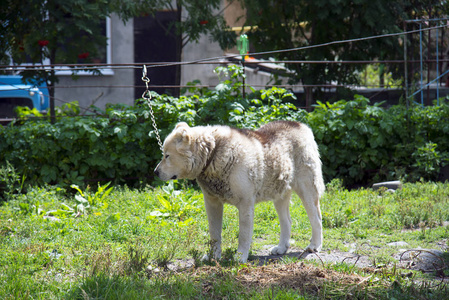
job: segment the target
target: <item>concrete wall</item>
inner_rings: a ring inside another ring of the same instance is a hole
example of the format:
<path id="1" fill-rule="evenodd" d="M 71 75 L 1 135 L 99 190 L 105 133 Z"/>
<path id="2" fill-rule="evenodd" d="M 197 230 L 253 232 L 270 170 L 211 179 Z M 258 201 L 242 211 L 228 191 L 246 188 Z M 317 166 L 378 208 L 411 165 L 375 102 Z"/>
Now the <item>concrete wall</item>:
<path id="1" fill-rule="evenodd" d="M 202 35 L 198 43 L 188 43 L 183 50 L 182 62 L 185 62 L 217 57 L 222 57 L 227 54 L 240 54 L 236 47 L 230 49 L 222 50 L 218 43 L 210 41 L 210 37 Z M 183 65 L 181 68 L 181 86 L 196 79 L 200 80 L 203 85 L 214 86 L 219 83 L 218 77 L 213 71 L 218 66 L 226 66 L 223 64 L 197 64 L 193 65 Z M 244 25 L 246 11 L 241 6 L 240 2 L 225 0 L 222 3 L 223 16 L 230 27 L 238 28 Z M 270 81 L 270 74 L 265 72 L 258 72 L 253 68 L 246 68 L 246 84 L 250 86 L 260 86 L 255 89 L 260 89 Z M 236 29 L 237 34 L 241 33 L 240 29 Z M 251 90 L 247 89 L 248 93 Z"/>
<path id="2" fill-rule="evenodd" d="M 216 42 L 210 42 L 209 37 L 202 35 L 198 43 L 189 43 L 183 48 L 182 62 L 193 61 L 208 58 L 223 56 L 224 52 Z M 213 72 L 216 67 L 220 65 L 216 64 L 195 64 L 193 65 L 183 65 L 181 68 L 181 85 L 183 85 L 194 80 L 200 80 L 203 85 L 217 85 L 219 81 L 217 75 Z"/>
<path id="3" fill-rule="evenodd" d="M 74 81 L 70 75 L 60 75 L 58 83 L 55 90 L 56 106 L 60 106 L 65 102 L 78 101 L 81 108 L 87 108 L 92 104 L 103 109 L 107 103 L 117 103 L 134 104 L 134 76 L 133 69 L 114 69 L 105 75 L 101 76 L 89 75 L 80 75 L 78 79 Z M 110 63 L 130 63 L 134 62 L 134 51 L 133 24 L 132 19 L 125 24 L 115 15 L 111 17 L 111 59 Z"/>

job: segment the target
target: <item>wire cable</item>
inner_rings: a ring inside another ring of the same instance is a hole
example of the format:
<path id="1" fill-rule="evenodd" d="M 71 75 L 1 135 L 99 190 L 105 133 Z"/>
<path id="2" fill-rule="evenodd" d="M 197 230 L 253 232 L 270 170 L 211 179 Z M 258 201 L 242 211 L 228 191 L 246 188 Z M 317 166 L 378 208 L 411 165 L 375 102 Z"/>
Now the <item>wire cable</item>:
<path id="1" fill-rule="evenodd" d="M 293 48 L 284 49 L 261 52 L 248 53 L 248 56 L 257 56 L 261 55 L 282 53 L 296 51 L 312 49 L 316 48 L 345 43 L 350 43 L 380 38 L 392 37 L 415 33 L 449 27 L 447 23 L 446 25 L 443 25 L 426 28 L 397 33 L 392 33 L 372 36 L 359 38 L 350 39 L 335 41 L 313 45 L 304 46 Z M 225 58 L 240 57 L 240 54 L 233 55 L 223 56 L 201 59 L 187 62 L 178 62 L 169 64 L 159 65 L 161 64 L 147 66 L 147 68 L 163 67 L 170 66 L 185 65 L 214 60 L 224 59 Z"/>
<path id="2" fill-rule="evenodd" d="M 449 24 L 425 28 L 423 28 L 402 32 L 377 35 L 365 37 L 328 42 L 314 45 L 310 45 L 292 48 L 260 52 L 248 53 L 248 56 L 256 56 L 306 50 L 340 44 L 347 43 L 351 43 L 375 39 L 400 36 L 415 33 L 421 33 L 425 31 L 429 31 L 449 27 Z M 0 66 L 0 69 L 12 70 L 17 69 L 23 69 L 30 70 L 34 69 L 45 70 L 46 68 L 63 67 L 73 67 L 82 66 L 78 71 L 93 69 L 110 68 L 141 68 L 144 63 L 135 63 L 131 64 L 106 64 L 86 65 L 72 64 L 66 65 L 60 64 L 32 66 Z M 216 63 L 227 63 L 226 59 L 242 57 L 240 54 L 233 54 L 229 55 L 225 55 L 207 58 L 190 61 L 182 62 L 150 63 L 146 64 L 148 69 L 151 68 L 178 66 L 204 63 L 212 61 L 219 61 Z M 64 103 L 68 103 L 70 102 L 54 97 L 54 100 Z M 93 112 L 88 108 L 79 107 L 82 109 Z M 302 62 L 307 64 L 307 61 Z"/>
<path id="3" fill-rule="evenodd" d="M 96 70 L 104 68 L 105 69 L 119 69 L 140 68 L 145 64 L 148 69 L 153 68 L 189 65 L 193 64 L 210 62 L 215 60 L 217 64 L 222 63 L 228 63 L 227 59 L 241 57 L 241 54 L 228 54 L 225 55 L 201 59 L 189 61 L 177 62 L 162 62 L 164 63 L 156 62 L 141 63 L 121 64 L 58 64 L 48 65 L 26 66 L 5 66 L 7 65 L 0 66 L 0 69 L 22 69 L 30 70 L 34 69 L 45 70 L 46 68 L 69 67 L 73 68 L 78 67 L 80 68 L 75 71 L 80 71 L 93 69 Z M 434 30 L 449 27 L 449 23 L 445 25 L 435 26 L 434 27 L 424 28 L 402 32 L 384 34 L 358 38 L 341 40 L 318 44 L 270 51 L 248 53 L 248 56 L 258 56 L 270 54 L 286 53 L 287 52 L 307 50 L 322 47 L 346 43 L 351 43 L 375 39 L 400 36 L 415 33 Z M 344 61 L 338 62 L 331 61 L 323 63 L 341 63 Z M 313 61 L 313 63 L 318 63 L 317 61 Z"/>

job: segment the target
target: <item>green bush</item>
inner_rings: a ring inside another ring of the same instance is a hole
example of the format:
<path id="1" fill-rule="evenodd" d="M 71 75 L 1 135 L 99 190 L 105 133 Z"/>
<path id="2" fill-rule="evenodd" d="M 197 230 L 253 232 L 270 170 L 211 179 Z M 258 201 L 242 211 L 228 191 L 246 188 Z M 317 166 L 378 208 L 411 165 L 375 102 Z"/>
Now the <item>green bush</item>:
<path id="1" fill-rule="evenodd" d="M 441 105 L 428 107 L 414 106 L 408 109 L 400 105 L 385 109 L 378 104 L 370 105 L 369 100 L 359 95 L 350 101 L 342 100 L 332 104 L 319 102 L 313 112 L 308 113 L 290 104 L 296 97 L 286 90 L 275 87 L 250 93 L 245 99 L 242 95 L 240 79 L 243 75 L 240 67 L 233 66 L 215 69 L 221 80 L 215 89 L 201 89 L 192 84 L 187 90 L 189 94 L 178 98 L 152 93 L 152 104 L 160 135 L 163 139 L 179 121 L 184 121 L 191 125 L 226 124 L 237 127 L 254 128 L 274 120 L 295 120 L 307 123 L 313 130 L 321 152 L 325 181 L 342 178 L 345 185 L 364 185 L 376 180 L 404 179 L 408 181 L 415 181 L 421 179 L 436 180 L 441 167 L 449 161 L 449 105 L 447 101 L 440 101 Z M 153 170 L 161 156 L 152 124 L 147 103 L 139 98 L 133 107 L 121 104 L 108 105 L 104 111 L 96 108 L 97 116 L 75 116 L 80 110 L 73 104 L 59 110 L 57 121 L 53 124 L 42 118 L 19 121 L 0 128 L 0 168 L 7 169 L 13 167 L 16 175 L 24 180 L 20 185 L 33 184 L 41 185 L 47 183 L 68 187 L 72 184 L 83 186 L 95 181 L 113 181 L 117 183 L 137 184 L 153 180 Z M 0 189 L 9 191 L 16 189 L 2 176 L 0 180 Z M 26 114 L 26 110 L 22 110 L 22 115 Z"/>
<path id="2" fill-rule="evenodd" d="M 108 105 L 104 111 L 94 108 L 99 114 L 88 116 L 73 116 L 75 104 L 61 111 L 54 125 L 44 118 L 30 119 L 26 121 L 19 121 L 0 128 L 0 168 L 8 162 L 15 168 L 16 173 L 25 177 L 27 183 L 41 185 L 45 183 L 58 184 L 68 187 L 73 183 L 82 186 L 93 181 L 114 181 L 118 183 L 129 183 L 133 184 L 153 179 L 153 170 L 157 162 L 161 157 L 161 152 L 158 146 L 147 103 L 139 98 L 134 106 L 120 104 Z M 305 116 L 305 112 L 299 111 L 291 104 L 285 103 L 285 99 L 293 99 L 293 95 L 284 89 L 273 88 L 255 93 L 251 98 L 243 98 L 240 93 L 241 87 L 237 80 L 240 69 L 236 67 L 230 67 L 232 74 L 229 79 L 223 81 L 213 90 L 199 90 L 192 86 L 189 91 L 199 93 L 189 96 L 182 96 L 178 98 L 152 93 L 152 104 L 160 135 L 163 139 L 174 127 L 177 122 L 184 121 L 193 126 L 197 124 L 228 124 L 240 127 L 248 126 L 253 128 L 275 119 L 298 119 L 300 115 Z M 220 68 L 216 71 L 222 73 L 229 70 Z M 70 111 L 70 117 L 63 111 Z"/>
<path id="3" fill-rule="evenodd" d="M 365 184 L 380 180 L 402 179 L 413 182 L 421 179 L 432 180 L 437 180 L 440 171 L 440 167 L 446 165 L 449 161 L 449 105 L 447 101 L 441 101 L 440 105 L 424 107 L 416 105 L 408 109 L 401 104 L 387 109 L 381 107 L 382 102 L 369 106 L 369 99 L 356 95 L 354 100 L 350 101 L 342 100 L 332 104 L 319 102 L 313 112 L 309 113 L 307 121 L 313 130 L 320 148 L 324 172 L 327 182 L 336 177 L 344 180 L 345 185 Z"/>

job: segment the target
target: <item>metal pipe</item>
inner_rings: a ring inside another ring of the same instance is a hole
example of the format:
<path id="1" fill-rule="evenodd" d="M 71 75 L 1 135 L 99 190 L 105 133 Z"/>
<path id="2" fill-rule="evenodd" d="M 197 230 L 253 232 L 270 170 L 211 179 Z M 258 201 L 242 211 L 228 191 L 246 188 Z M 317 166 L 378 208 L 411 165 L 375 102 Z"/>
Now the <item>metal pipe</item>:
<path id="1" fill-rule="evenodd" d="M 440 30 L 436 29 L 436 65 L 437 78 L 441 77 L 439 75 L 439 31 Z M 440 80 L 438 80 L 437 83 L 437 92 L 436 90 L 437 96 L 437 105 L 439 105 L 439 92 Z"/>
<path id="2" fill-rule="evenodd" d="M 419 37 L 420 55 L 420 85 L 421 99 L 421 103 L 422 107 L 424 107 L 423 92 L 423 86 L 422 88 L 423 82 L 423 58 L 422 39 L 422 23 L 419 23 L 419 27 L 420 33 Z"/>

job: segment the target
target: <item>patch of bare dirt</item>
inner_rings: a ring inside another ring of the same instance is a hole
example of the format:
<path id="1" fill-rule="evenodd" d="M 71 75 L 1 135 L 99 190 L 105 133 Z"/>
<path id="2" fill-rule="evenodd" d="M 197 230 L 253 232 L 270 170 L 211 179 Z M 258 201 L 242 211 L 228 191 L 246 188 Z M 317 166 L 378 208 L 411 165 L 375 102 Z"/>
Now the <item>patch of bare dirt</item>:
<path id="1" fill-rule="evenodd" d="M 246 285 L 255 286 L 268 287 L 273 285 L 283 287 L 297 289 L 303 289 L 311 291 L 317 291 L 324 281 L 337 281 L 341 284 L 346 285 L 361 285 L 366 284 L 367 281 L 365 277 L 353 274 L 346 274 L 338 272 L 332 270 L 324 269 L 307 264 L 303 262 L 296 262 L 298 263 L 282 264 L 278 264 L 265 266 L 261 266 L 256 268 L 245 268 L 239 271 L 237 278 L 237 280 Z"/>
<path id="2" fill-rule="evenodd" d="M 281 260 L 285 257 L 291 257 L 301 259 L 309 260 L 313 260 L 324 263 L 342 263 L 353 264 L 358 267 L 362 268 L 372 266 L 372 262 L 368 256 L 364 255 L 358 255 L 353 253 L 334 250 L 323 251 L 319 253 L 311 253 L 296 249 L 290 249 L 286 254 L 281 256 L 277 255 L 271 255 L 269 250 L 265 250 L 259 251 L 256 255 L 252 257 L 252 260 L 258 262 L 259 265 L 263 265 L 274 261 Z"/>
<path id="3" fill-rule="evenodd" d="M 432 285 L 448 284 L 449 280 L 446 275 L 449 268 L 447 261 L 447 254 L 441 250 L 429 249 L 412 249 L 408 250 L 400 249 L 393 255 L 391 265 L 376 265 L 375 259 L 368 254 L 359 254 L 334 250 L 324 250 L 319 253 L 310 253 L 292 248 L 284 255 L 271 255 L 268 249 L 261 250 L 251 257 L 248 266 L 238 271 L 237 280 L 244 285 L 266 287 L 286 287 L 300 290 L 312 294 L 318 292 L 324 283 L 337 281 L 342 284 L 354 288 L 362 288 L 367 284 L 372 284 L 376 273 L 402 269 L 407 270 L 421 271 L 422 273 L 431 274 Z M 223 274 L 228 271 L 219 265 L 215 266 L 203 266 L 196 269 L 193 259 L 174 261 L 167 266 L 170 271 L 179 272 L 186 271 L 195 276 L 204 276 L 211 279 L 214 274 Z M 329 263 L 344 263 L 350 267 L 356 267 L 364 270 L 369 276 L 364 277 L 352 272 L 338 272 L 325 267 Z M 316 261 L 319 265 L 304 263 L 312 260 Z M 287 258 L 296 258 L 300 260 L 293 263 Z M 411 273 L 401 272 L 406 276 L 413 276 Z M 161 272 L 156 269 L 156 273 Z M 370 253 L 368 251 L 361 253 Z"/>
<path id="4" fill-rule="evenodd" d="M 366 277 L 354 274 L 346 274 L 327 269 L 323 269 L 301 262 L 286 264 L 274 264 L 262 266 L 250 266 L 239 270 L 236 274 L 232 274 L 234 280 L 246 287 L 253 288 L 262 288 L 291 289 L 300 291 L 301 294 L 305 293 L 311 295 L 319 294 L 324 285 L 330 282 L 338 282 L 339 286 L 345 286 L 352 290 L 361 289 L 370 284 L 369 280 L 372 276 Z M 229 274 L 225 274 L 222 267 L 217 267 L 205 266 L 194 270 L 193 275 L 199 278 L 202 278 L 203 294 L 208 294 L 210 289 L 216 282 L 217 277 L 222 278 Z"/>
<path id="5" fill-rule="evenodd" d="M 169 272 L 181 273 L 193 277 L 201 286 L 201 292 L 205 298 L 214 298 L 216 285 L 222 282 L 235 281 L 248 288 L 241 290 L 268 289 L 273 295 L 280 290 L 294 290 L 302 294 L 332 299 L 343 297 L 347 299 L 358 299 L 361 295 L 375 300 L 379 292 L 391 287 L 392 283 L 381 278 L 391 275 L 410 278 L 418 287 L 434 288 L 445 287 L 449 282 L 446 276 L 448 267 L 446 254 L 438 250 L 427 250 L 423 249 L 403 250 L 398 249 L 393 257 L 396 261 L 389 265 L 376 265 L 375 260 L 368 255 L 360 255 L 353 253 L 334 250 L 324 251 L 320 253 L 310 253 L 291 248 L 287 254 L 280 256 L 269 255 L 269 250 L 263 250 L 252 256 L 248 264 L 225 268 L 218 263 L 214 266 L 205 266 L 195 267 L 193 259 L 175 261 L 168 265 Z M 350 267 L 345 271 L 340 271 L 327 267 L 328 263 L 345 263 Z M 167 270 L 148 269 L 149 275 L 163 275 Z M 415 270 L 432 275 L 427 277 L 416 277 L 411 270 Z M 363 276 L 351 271 L 352 267 L 363 269 Z M 299 259 L 292 262 L 288 257 L 295 257 Z M 319 263 L 309 264 L 309 260 L 314 260 Z"/>
<path id="6" fill-rule="evenodd" d="M 350 266 L 354 266 L 360 268 L 378 268 L 375 259 L 367 254 L 358 254 L 351 252 L 345 252 L 337 250 L 324 250 L 319 253 L 311 253 L 292 248 L 284 255 L 271 255 L 269 249 L 260 250 L 254 255 L 250 256 L 249 264 L 264 266 L 275 263 L 284 262 L 288 257 L 292 258 L 303 259 L 307 261 L 315 261 L 324 265 L 328 263 L 345 263 Z M 406 250 L 402 249 L 398 249 L 396 254 L 392 255 L 392 262 L 390 267 L 394 267 L 425 272 L 429 273 L 448 269 L 449 267 L 444 256 L 444 251 L 433 249 L 412 249 Z M 168 264 L 168 269 L 172 271 L 178 271 L 191 268 L 195 265 L 193 259 L 178 260 Z"/>

